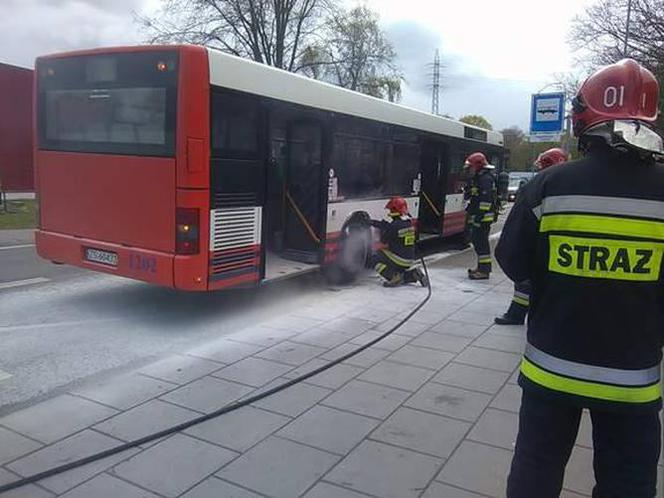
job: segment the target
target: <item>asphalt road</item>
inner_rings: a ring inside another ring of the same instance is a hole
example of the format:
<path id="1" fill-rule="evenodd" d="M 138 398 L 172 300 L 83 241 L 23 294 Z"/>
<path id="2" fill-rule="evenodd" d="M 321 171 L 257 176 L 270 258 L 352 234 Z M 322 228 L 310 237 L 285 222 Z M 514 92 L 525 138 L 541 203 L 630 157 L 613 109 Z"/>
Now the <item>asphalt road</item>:
<path id="1" fill-rule="evenodd" d="M 62 280 L 79 275 L 86 272 L 84 270 L 73 267 L 62 265 L 56 265 L 42 259 L 36 254 L 34 246 L 30 245 L 26 247 L 22 244 L 13 246 L 0 246 L 0 289 L 26 281 L 36 278 L 54 280 Z"/>

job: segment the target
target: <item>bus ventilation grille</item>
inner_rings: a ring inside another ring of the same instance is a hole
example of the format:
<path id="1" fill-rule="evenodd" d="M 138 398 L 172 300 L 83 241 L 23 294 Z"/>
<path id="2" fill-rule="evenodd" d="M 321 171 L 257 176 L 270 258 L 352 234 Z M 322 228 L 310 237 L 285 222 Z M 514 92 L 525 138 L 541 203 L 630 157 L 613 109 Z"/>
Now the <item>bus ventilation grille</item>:
<path id="1" fill-rule="evenodd" d="M 262 211 L 261 207 L 246 207 L 215 209 L 211 211 L 210 258 L 210 275 L 229 277 L 244 273 L 257 271 L 259 264 L 261 226 Z"/>
<path id="2" fill-rule="evenodd" d="M 211 251 L 220 251 L 258 245 L 260 241 L 262 211 L 261 207 L 253 207 L 231 208 L 213 209 L 210 216 L 211 222 L 210 247 Z"/>

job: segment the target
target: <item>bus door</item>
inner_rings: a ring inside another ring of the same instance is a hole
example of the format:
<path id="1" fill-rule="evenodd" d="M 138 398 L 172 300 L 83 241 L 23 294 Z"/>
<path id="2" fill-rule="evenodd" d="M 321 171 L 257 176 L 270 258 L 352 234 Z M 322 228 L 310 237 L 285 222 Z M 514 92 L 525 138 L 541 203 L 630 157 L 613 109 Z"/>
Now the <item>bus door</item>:
<path id="1" fill-rule="evenodd" d="M 446 169 L 444 165 L 445 151 L 445 144 L 438 141 L 428 140 L 422 143 L 420 168 L 421 176 L 420 204 L 418 226 L 420 237 L 430 235 L 441 235 L 445 193 L 446 175 Z"/>
<path id="2" fill-rule="evenodd" d="M 450 155 L 449 166 L 446 170 L 445 204 L 443 226 L 443 236 L 448 237 L 464 233 L 466 230 L 466 218 L 464 194 L 464 190 L 466 183 L 466 172 L 463 167 L 466 158 L 470 152 L 456 149 Z"/>
<path id="3" fill-rule="evenodd" d="M 286 189 L 285 196 L 286 211 L 283 255 L 289 259 L 311 263 L 318 263 L 320 258 L 320 246 L 323 227 L 323 213 L 322 176 L 323 172 L 322 157 L 323 134 L 321 124 L 314 121 L 297 121 L 290 124 L 288 128 L 287 145 Z"/>
<path id="4" fill-rule="evenodd" d="M 210 228 L 210 288 L 215 289 L 242 283 L 257 283 L 262 275 L 264 263 L 264 248 L 262 242 L 262 228 L 265 176 L 264 137 L 262 133 L 264 118 L 258 99 L 225 91 L 214 91 L 211 96 L 211 115 Z"/>

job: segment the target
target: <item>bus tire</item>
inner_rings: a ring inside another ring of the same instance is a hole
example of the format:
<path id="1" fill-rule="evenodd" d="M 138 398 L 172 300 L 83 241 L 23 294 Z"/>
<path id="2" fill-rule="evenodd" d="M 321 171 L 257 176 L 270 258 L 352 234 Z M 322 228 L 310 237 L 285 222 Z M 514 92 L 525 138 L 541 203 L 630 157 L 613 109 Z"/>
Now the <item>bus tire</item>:
<path id="1" fill-rule="evenodd" d="M 371 257 L 371 231 L 365 223 L 352 221 L 344 227 L 342 244 L 336 262 L 328 267 L 325 273 L 327 279 L 334 284 L 347 284 L 352 282 L 366 269 Z"/>

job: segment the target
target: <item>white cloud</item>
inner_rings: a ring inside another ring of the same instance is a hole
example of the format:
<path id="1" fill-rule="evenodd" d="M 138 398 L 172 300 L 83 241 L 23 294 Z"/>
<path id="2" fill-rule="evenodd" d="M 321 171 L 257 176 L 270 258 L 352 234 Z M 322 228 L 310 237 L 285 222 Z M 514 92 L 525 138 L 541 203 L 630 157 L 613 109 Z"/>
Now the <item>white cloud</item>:
<path id="1" fill-rule="evenodd" d="M 573 70 L 573 57 L 566 40 L 571 21 L 591 0 L 559 0 L 554 4 L 533 0 L 505 0 L 498 2 L 491 0 L 459 1 L 455 2 L 426 0 L 366 0 L 369 6 L 380 12 L 382 22 L 397 50 L 407 81 L 403 99 L 403 104 L 426 110 L 430 110 L 430 70 L 426 65 L 432 62 L 435 49 L 440 48 L 443 66 L 442 73 L 441 111 L 458 117 L 465 114 L 482 114 L 498 129 L 514 124 L 527 128 L 530 95 L 552 81 L 554 73 Z"/>
<path id="2" fill-rule="evenodd" d="M 3 15 L 0 19 L 0 62 L 32 67 L 37 56 L 56 52 L 107 45 L 130 44 L 139 43 L 142 37 L 133 21 L 133 10 L 141 10 L 151 5 L 154 0 L 2 0 L 8 4 L 3 5 Z"/>

